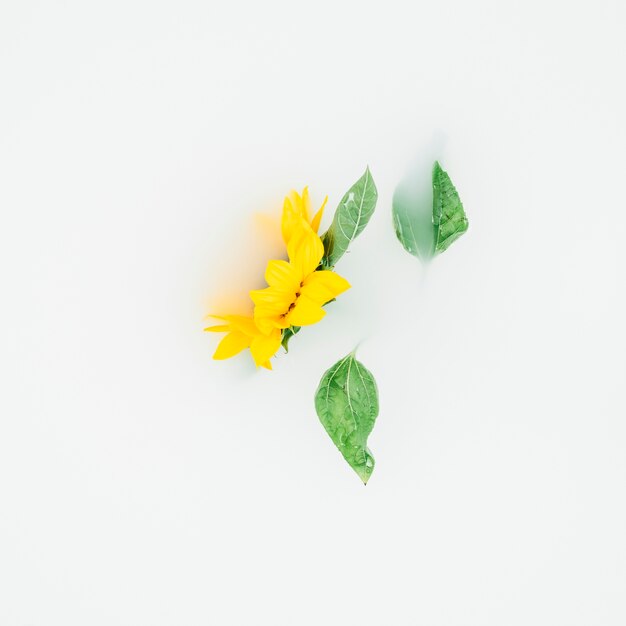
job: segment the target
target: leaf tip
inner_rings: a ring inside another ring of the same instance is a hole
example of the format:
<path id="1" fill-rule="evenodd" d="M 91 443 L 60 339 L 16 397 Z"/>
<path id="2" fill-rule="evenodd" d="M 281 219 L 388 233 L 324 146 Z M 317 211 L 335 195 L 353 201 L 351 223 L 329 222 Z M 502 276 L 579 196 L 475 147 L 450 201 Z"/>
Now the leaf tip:
<path id="1" fill-rule="evenodd" d="M 357 469 L 357 473 L 362 482 L 366 487 L 371 476 L 373 469 L 374 468 L 371 469 L 369 473 L 368 472 L 364 467 L 363 471 L 358 471 Z"/>

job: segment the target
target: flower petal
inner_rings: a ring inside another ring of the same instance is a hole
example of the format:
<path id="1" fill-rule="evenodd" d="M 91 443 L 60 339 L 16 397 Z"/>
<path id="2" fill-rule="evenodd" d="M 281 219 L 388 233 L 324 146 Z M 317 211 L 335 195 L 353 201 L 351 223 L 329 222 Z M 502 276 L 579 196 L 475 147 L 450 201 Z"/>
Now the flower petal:
<path id="1" fill-rule="evenodd" d="M 310 199 L 309 195 L 308 186 L 303 188 L 301 199 L 301 205 L 302 217 L 308 222 L 310 222 Z"/>
<path id="2" fill-rule="evenodd" d="M 310 325 L 319 322 L 326 314 L 319 304 L 302 294 L 297 300 L 294 307 L 286 317 L 286 321 L 291 325 L 300 326 Z"/>
<path id="3" fill-rule="evenodd" d="M 308 223 L 301 219 L 298 230 L 292 237 L 288 245 L 288 252 L 290 263 L 299 273 L 300 280 L 303 280 L 318 267 L 324 253 L 324 248 L 320 237 L 313 231 Z"/>
<path id="4" fill-rule="evenodd" d="M 212 359 L 221 360 L 231 358 L 246 348 L 250 346 L 250 337 L 248 337 L 244 334 L 239 332 L 230 332 L 220 341 L 214 354 Z"/>
<path id="5" fill-rule="evenodd" d="M 260 335 L 254 338 L 251 343 L 250 348 L 252 355 L 257 366 L 260 366 L 267 362 L 273 356 L 274 356 L 280 347 L 282 334 L 280 329 L 275 329 L 268 335 Z"/>
<path id="6" fill-rule="evenodd" d="M 257 317 L 255 320 L 257 326 L 261 334 L 267 335 L 277 328 L 282 329 L 288 327 L 288 323 L 286 320 L 284 315 L 273 315 L 270 313 L 266 313 L 264 310 L 257 307 Z"/>
<path id="7" fill-rule="evenodd" d="M 249 336 L 253 336 L 258 333 L 253 317 L 249 316 L 233 315 L 228 315 L 223 318 L 228 321 L 232 331 L 237 331 Z"/>
<path id="8" fill-rule="evenodd" d="M 229 332 L 230 330 L 230 325 L 217 325 L 209 327 L 208 327 L 204 329 L 204 331 L 213 332 Z"/>
<path id="9" fill-rule="evenodd" d="M 311 221 L 311 227 L 314 232 L 318 233 L 325 206 L 328 200 L 328 196 L 326 196 L 320 208 L 315 215 Z"/>
<path id="10" fill-rule="evenodd" d="M 312 230 L 316 233 L 318 232 L 324 209 L 329 197 L 326 197 L 322 205 L 313 218 L 311 218 L 311 202 L 308 187 L 304 187 L 301 196 L 294 190 L 284 199 L 283 210 L 281 225 L 283 239 L 287 245 L 293 237 L 299 230 L 299 223 L 301 219 L 311 226 Z"/>
<path id="11" fill-rule="evenodd" d="M 295 293 L 285 291 L 274 287 L 268 287 L 264 289 L 251 291 L 250 296 L 255 304 L 255 320 L 259 315 L 257 309 L 263 309 L 266 315 L 278 315 L 286 313 L 294 299 Z"/>
<path id="12" fill-rule="evenodd" d="M 288 196 L 284 201 L 281 225 L 281 229 L 284 242 L 288 244 L 299 221 L 300 216 Z"/>
<path id="13" fill-rule="evenodd" d="M 292 205 L 294 210 L 298 215 L 303 216 L 304 208 L 303 199 L 297 191 L 292 189 L 290 192 L 288 197 Z"/>
<path id="14" fill-rule="evenodd" d="M 328 302 L 347 290 L 351 286 L 348 281 L 333 271 L 326 270 L 322 270 L 311 273 L 304 281 L 301 290 L 301 294 L 306 296 L 318 304 L 322 305 Z"/>
<path id="15" fill-rule="evenodd" d="M 286 261 L 282 260 L 270 260 L 267 265 L 265 276 L 266 281 L 270 287 L 274 287 L 286 291 L 291 291 L 295 294 L 299 287 L 300 279 L 296 269 Z"/>

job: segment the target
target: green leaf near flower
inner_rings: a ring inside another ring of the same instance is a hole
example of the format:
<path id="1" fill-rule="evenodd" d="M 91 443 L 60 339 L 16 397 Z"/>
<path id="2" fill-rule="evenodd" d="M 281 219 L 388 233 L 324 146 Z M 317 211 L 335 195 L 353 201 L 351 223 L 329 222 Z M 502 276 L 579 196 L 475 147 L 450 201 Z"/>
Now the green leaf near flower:
<path id="1" fill-rule="evenodd" d="M 368 167 L 365 172 L 343 197 L 336 209 L 332 223 L 327 232 L 322 236 L 325 252 L 322 262 L 324 267 L 331 268 L 335 266 L 337 262 L 344 254 L 353 240 L 361 233 L 369 221 L 375 209 L 378 193 Z"/>

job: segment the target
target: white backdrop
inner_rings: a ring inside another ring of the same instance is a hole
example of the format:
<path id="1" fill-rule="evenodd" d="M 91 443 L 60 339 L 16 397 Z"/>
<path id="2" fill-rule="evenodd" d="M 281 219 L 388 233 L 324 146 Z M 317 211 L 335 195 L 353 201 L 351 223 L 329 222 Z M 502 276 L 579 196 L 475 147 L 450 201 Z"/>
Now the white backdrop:
<path id="1" fill-rule="evenodd" d="M 626 622 L 626 459 L 624 235 L 626 5 L 621 1 L 381 2 L 14 2 L 3 0 L 0 11 L 0 261 L 3 301 L 0 311 L 0 625 L 215 625 L 219 626 L 622 625 Z M 285 192 L 309 184 L 316 203 L 329 193 L 329 214 L 369 163 L 380 194 L 375 216 L 337 268 L 354 286 L 333 305 L 324 321 L 300 334 L 272 372 L 254 371 L 247 356 L 221 363 L 210 360 L 218 337 L 202 333 L 205 313 L 237 311 L 261 281 L 264 262 L 279 251 L 276 222 Z M 439 157 L 461 193 L 470 221 L 469 232 L 425 270 L 395 240 L 390 217 L 391 194 L 411 163 L 429 164 Z M 377 377 L 382 411 L 369 443 L 378 465 L 365 488 L 322 431 L 311 400 L 322 372 L 360 342 L 359 357 Z"/>

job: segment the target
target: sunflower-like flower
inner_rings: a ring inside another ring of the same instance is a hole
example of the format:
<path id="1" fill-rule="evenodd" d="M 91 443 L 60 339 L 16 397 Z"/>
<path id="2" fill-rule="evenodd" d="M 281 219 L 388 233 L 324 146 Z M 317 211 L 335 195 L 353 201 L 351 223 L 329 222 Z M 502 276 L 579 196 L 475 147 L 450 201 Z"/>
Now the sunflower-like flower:
<path id="1" fill-rule="evenodd" d="M 299 230 L 300 223 L 303 218 L 309 224 L 314 233 L 318 232 L 324 209 L 328 199 L 327 195 L 321 206 L 315 214 L 311 217 L 311 203 L 307 186 L 302 190 L 302 196 L 293 189 L 284 201 L 281 227 L 284 243 L 288 244 L 295 231 Z"/>
<path id="2" fill-rule="evenodd" d="M 264 289 L 251 291 L 250 296 L 255 304 L 254 313 L 254 320 L 260 332 L 268 334 L 278 329 L 285 329 L 291 326 L 304 326 L 319 322 L 326 314 L 322 306 L 350 288 L 349 282 L 331 270 L 317 270 L 324 253 L 323 243 L 304 215 L 290 226 L 287 248 L 289 261 L 281 260 L 272 260 L 268 262 L 265 277 L 268 287 Z"/>
<path id="3" fill-rule="evenodd" d="M 282 331 L 278 328 L 273 328 L 267 333 L 261 332 L 252 317 L 233 315 L 220 316 L 214 315 L 214 317 L 227 323 L 204 328 L 210 332 L 227 332 L 226 336 L 219 343 L 213 357 L 217 360 L 228 359 L 238 354 L 246 348 L 250 348 L 255 364 L 271 370 L 272 366 L 269 360 L 280 348 Z"/>
<path id="4" fill-rule="evenodd" d="M 349 282 L 331 270 L 318 270 L 324 251 L 323 243 L 317 234 L 327 198 L 315 215 L 311 218 L 311 204 L 306 186 L 301 195 L 293 191 L 285 198 L 281 225 L 283 238 L 287 246 L 288 260 L 270 260 L 264 276 L 269 287 L 249 292 L 254 305 L 254 317 L 236 315 L 212 316 L 225 322 L 205 329 L 210 332 L 225 332 L 226 336 L 219 343 L 212 358 L 219 360 L 228 359 L 249 348 L 256 365 L 272 369 L 270 358 L 275 355 L 280 347 L 285 329 L 313 324 L 321 320 L 326 314 L 322 306 L 350 288 Z"/>

